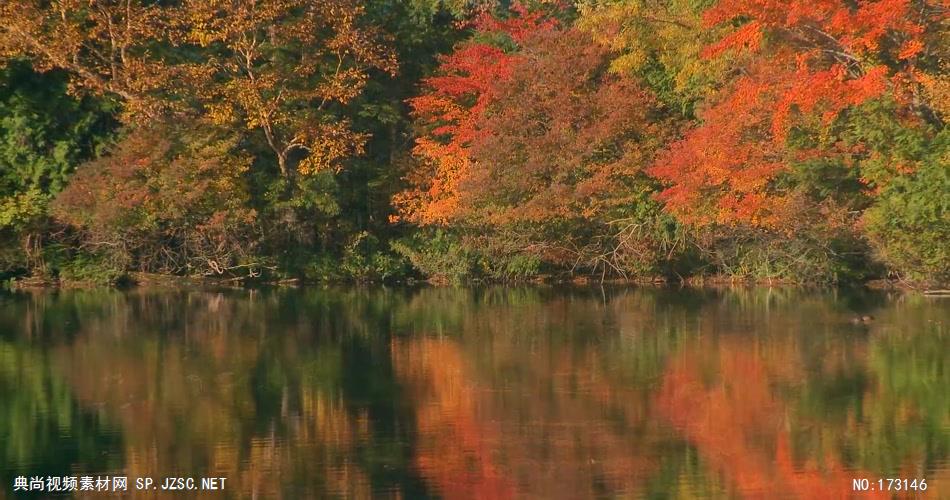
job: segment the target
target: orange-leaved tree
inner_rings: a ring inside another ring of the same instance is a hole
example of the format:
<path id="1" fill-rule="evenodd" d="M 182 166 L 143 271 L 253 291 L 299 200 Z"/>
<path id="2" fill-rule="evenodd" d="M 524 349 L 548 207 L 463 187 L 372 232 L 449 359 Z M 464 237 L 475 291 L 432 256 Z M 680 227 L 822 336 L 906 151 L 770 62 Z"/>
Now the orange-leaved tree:
<path id="1" fill-rule="evenodd" d="M 513 65 L 509 81 L 497 87 L 496 102 L 477 122 L 478 135 L 468 148 L 475 166 L 463 185 L 466 207 L 478 219 L 497 225 L 522 222 L 535 223 L 564 219 L 601 217 L 636 198 L 635 176 L 649 161 L 663 134 L 653 113 L 655 107 L 653 97 L 630 78 L 604 73 L 603 68 L 609 54 L 586 33 L 573 29 L 538 32 L 523 43 L 519 60 Z"/>
<path id="2" fill-rule="evenodd" d="M 460 206 L 467 221 L 498 234 L 494 247 L 502 253 L 518 252 L 551 263 L 623 275 L 652 273 L 669 249 L 668 227 L 650 196 L 657 187 L 643 172 L 666 135 L 654 96 L 629 77 L 603 71 L 611 55 L 586 33 L 572 28 L 538 33 L 526 40 L 512 69 L 511 79 L 499 88 L 496 101 L 478 122 L 479 135 L 469 149 L 473 168 L 462 184 Z"/>
<path id="3" fill-rule="evenodd" d="M 619 274 L 651 272 L 663 245 L 654 239 L 658 224 L 656 205 L 648 196 L 656 188 L 644 172 L 664 136 L 654 97 L 630 77 L 605 71 L 612 55 L 586 32 L 558 24 L 523 8 L 517 8 L 513 17 L 506 19 L 482 17 L 475 42 L 465 45 L 443 61 L 442 75 L 427 80 L 427 93 L 411 102 L 423 132 L 414 150 L 419 164 L 409 175 L 410 189 L 395 199 L 406 219 L 420 224 L 449 225 L 478 234 L 480 251 L 509 257 L 516 254 L 552 264 L 615 272 Z M 481 42 L 494 37 L 506 45 Z"/>
<path id="4" fill-rule="evenodd" d="M 713 97 L 700 115 L 701 123 L 663 153 L 650 172 L 670 185 L 660 196 L 670 210 L 685 221 L 697 224 L 741 224 L 764 228 L 789 228 L 788 221 L 802 215 L 802 195 L 783 176 L 796 164 L 819 158 L 839 159 L 844 163 L 862 152 L 862 146 L 840 140 L 840 134 L 833 127 L 853 108 L 882 97 L 894 99 L 902 110 L 901 118 L 910 121 L 934 121 L 933 109 L 926 103 L 921 67 L 932 65 L 940 45 L 939 28 L 947 13 L 943 5 L 911 0 L 811 1 L 780 1 L 722 0 L 703 14 L 708 26 L 738 25 L 731 33 L 705 49 L 706 57 L 736 57 L 743 61 L 735 78 Z"/>

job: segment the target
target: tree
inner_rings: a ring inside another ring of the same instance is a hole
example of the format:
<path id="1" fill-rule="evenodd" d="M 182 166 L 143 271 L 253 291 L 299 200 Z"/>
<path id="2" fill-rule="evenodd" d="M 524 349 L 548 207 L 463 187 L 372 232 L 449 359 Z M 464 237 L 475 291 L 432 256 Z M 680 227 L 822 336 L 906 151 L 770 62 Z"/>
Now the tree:
<path id="1" fill-rule="evenodd" d="M 724 243 L 735 258 L 727 265 L 721 249 L 704 244 L 702 250 L 730 274 L 738 267 L 755 268 L 755 276 L 839 280 L 844 272 L 856 277 L 866 274 L 871 259 L 861 216 L 895 180 L 912 175 L 928 155 L 917 147 L 922 144 L 940 145 L 933 135 L 943 128 L 943 92 L 940 85 L 943 7 L 925 2 L 898 0 L 847 2 L 755 2 L 744 0 L 722 0 L 702 14 L 705 26 L 730 31 L 716 42 L 706 44 L 702 55 L 714 61 L 727 60 L 734 69 L 718 88 L 708 95 L 697 112 L 699 122 L 659 155 L 649 172 L 668 185 L 659 196 L 667 210 L 715 246 Z M 881 238 L 869 238 L 881 256 Z M 869 111 L 882 106 L 889 108 L 885 113 Z"/>
<path id="2" fill-rule="evenodd" d="M 360 25 L 365 8 L 353 0 L 269 0 L 258 2 L 221 3 L 192 0 L 183 3 L 183 41 L 206 49 L 205 60 L 191 68 L 202 105 L 213 122 L 220 125 L 242 124 L 246 129 L 262 131 L 283 175 L 290 176 L 293 170 L 305 175 L 340 166 L 340 160 L 362 153 L 366 136 L 352 130 L 347 120 L 332 108 L 346 105 L 363 91 L 372 69 L 393 74 L 396 70 L 395 54 L 383 44 L 384 38 L 377 29 Z"/>
<path id="3" fill-rule="evenodd" d="M 89 97 L 75 98 L 67 95 L 67 77 L 61 72 L 35 73 L 24 61 L 13 61 L 0 71 L 0 232 L 11 247 L 1 249 L 11 255 L 0 259 L 0 271 L 42 265 L 40 251 L 50 229 L 47 211 L 49 201 L 65 187 L 77 164 L 96 155 L 116 127 L 109 104 Z"/>
<path id="4" fill-rule="evenodd" d="M 351 130 L 347 121 L 330 107 L 345 105 L 361 92 L 372 69 L 395 73 L 396 59 L 377 30 L 360 24 L 364 9 L 354 0 L 273 0 L 225 2 L 186 1 L 178 5 L 132 0 L 63 1 L 51 4 L 29 0 L 17 0 L 0 8 L 0 56 L 26 56 L 41 70 L 57 68 L 71 73 L 74 88 L 121 99 L 130 118 L 154 117 L 167 112 L 188 113 L 195 105 L 215 123 L 262 131 L 283 175 L 288 176 L 295 167 L 303 175 L 338 166 L 341 159 L 361 153 L 365 137 Z"/>
<path id="5" fill-rule="evenodd" d="M 336 236 L 332 219 L 338 215 L 336 173 L 364 152 L 370 129 L 352 124 L 362 110 L 356 101 L 372 78 L 381 81 L 395 77 L 397 64 L 390 37 L 371 23 L 362 2 L 351 0 L 243 0 L 234 2 L 113 0 L 46 2 L 17 0 L 0 7 L 0 59 L 25 58 L 39 71 L 57 70 L 69 76 L 70 90 L 77 95 L 91 95 L 119 104 L 130 144 L 159 149 L 141 154 L 167 155 L 167 145 L 143 139 L 141 130 L 162 130 L 173 121 L 190 130 L 217 129 L 234 141 L 234 162 L 248 167 L 239 172 L 254 184 L 253 192 L 236 191 L 233 196 L 262 217 L 275 220 L 271 251 L 284 252 L 288 242 L 314 244 L 314 227 L 321 225 L 321 250 Z M 18 207 L 33 205 L 33 199 L 18 201 Z M 161 265 L 162 269 L 184 269 L 179 265 Z M 222 210 L 234 208 L 224 202 Z"/>
<path id="6" fill-rule="evenodd" d="M 495 87 L 495 101 L 476 123 L 477 134 L 469 144 L 470 155 L 476 166 L 464 181 L 464 207 L 473 218 L 495 224 L 518 222 L 539 223 L 559 219 L 585 218 L 598 219 L 636 195 L 629 191 L 638 173 L 647 162 L 664 133 L 653 121 L 654 98 L 631 79 L 603 74 L 602 69 L 607 53 L 584 33 L 573 29 L 541 31 L 526 39 L 511 70 L 509 80 Z"/>
<path id="7" fill-rule="evenodd" d="M 592 269 L 600 267 L 620 275 L 655 273 L 669 235 L 658 206 L 649 197 L 656 184 L 643 173 L 666 134 L 653 96 L 629 77 L 607 74 L 602 70 L 610 55 L 585 33 L 571 29 L 538 32 L 525 41 L 509 80 L 500 87 L 497 100 L 477 123 L 480 134 L 470 145 L 473 170 L 463 183 L 462 205 L 465 221 L 497 232 L 495 245 L 503 252 L 527 253 L 549 263 Z"/>
<path id="8" fill-rule="evenodd" d="M 742 222 L 763 227 L 775 227 L 794 214 L 794 189 L 779 181 L 794 165 L 817 155 L 853 154 L 855 145 L 838 144 L 830 127 L 849 109 L 885 95 L 893 95 L 921 120 L 934 120 L 933 110 L 924 103 L 917 73 L 932 63 L 940 42 L 934 34 L 942 11 L 939 7 L 905 0 L 862 1 L 854 5 L 832 0 L 817 2 L 753 2 L 745 0 L 722 0 L 703 14 L 707 26 L 738 22 L 739 28 L 704 50 L 707 57 L 747 57 L 742 74 L 722 90 L 700 114 L 703 123 L 669 148 L 652 169 L 652 173 L 672 185 L 660 195 L 670 210 L 684 220 L 698 224 Z"/>
<path id="9" fill-rule="evenodd" d="M 621 274 L 654 272 L 669 229 L 649 195 L 654 184 L 642 171 L 664 138 L 655 98 L 629 77 L 604 72 L 610 54 L 585 32 L 563 27 L 521 7 L 512 18 L 485 17 L 480 20 L 480 35 L 445 59 L 440 69 L 443 73 L 426 81 L 432 91 L 412 101 L 415 113 L 426 133 L 417 140 L 415 152 L 421 164 L 408 178 L 413 188 L 398 198 L 408 219 L 417 223 L 471 228 L 471 242 L 497 262 L 520 255 L 559 265 L 594 268 Z M 502 45 L 479 42 L 501 34 Z"/>
<path id="10" fill-rule="evenodd" d="M 902 280 L 933 285 L 950 282 L 950 249 L 946 243 L 950 238 L 950 179 L 950 132 L 945 128 L 931 137 L 921 131 L 892 124 L 893 136 L 885 135 L 886 139 L 880 142 L 879 148 L 889 154 L 879 154 L 874 160 L 885 164 L 896 158 L 910 171 L 881 183 L 883 187 L 875 193 L 873 202 L 863 214 L 859 222 L 875 250 L 876 256 L 890 268 Z M 868 132 L 881 136 L 882 127 L 878 126 Z M 878 114 L 891 111 L 886 107 L 876 110 Z M 879 168 L 886 175 L 889 169 Z"/>
<path id="11" fill-rule="evenodd" d="M 123 101 L 129 113 L 147 115 L 155 113 L 162 104 L 156 95 L 172 77 L 158 52 L 157 44 L 167 29 L 169 9 L 156 2 L 137 0 L 61 0 L 54 2 L 31 0 L 11 0 L 0 5 L 0 62 L 11 57 L 27 57 L 38 71 L 58 69 L 67 71 L 71 77 L 72 92 L 87 91 L 98 95 L 115 96 Z"/>
<path id="12" fill-rule="evenodd" d="M 467 149 L 478 134 L 476 123 L 496 98 L 498 85 L 510 78 L 512 64 L 517 60 L 516 47 L 528 34 L 536 31 L 553 29 L 556 23 L 542 15 L 515 4 L 511 18 L 502 21 L 489 14 L 481 14 L 475 22 L 476 37 L 460 46 L 441 60 L 437 74 L 424 80 L 423 85 L 428 90 L 410 101 L 413 116 L 424 131 L 417 136 L 413 153 L 419 163 L 406 175 L 410 188 L 395 197 L 394 202 L 406 219 L 423 224 L 445 222 L 457 215 L 462 181 L 470 172 L 470 158 Z"/>
<path id="13" fill-rule="evenodd" d="M 340 223 L 350 231 L 368 231 L 382 238 L 397 234 L 401 228 L 388 224 L 389 216 L 393 213 L 392 196 L 403 188 L 402 177 L 408 151 L 411 146 L 411 122 L 407 100 L 416 95 L 418 82 L 434 70 L 437 55 L 448 51 L 467 34 L 458 28 L 458 20 L 452 12 L 438 2 L 430 4 L 424 0 L 383 0 L 366 3 L 365 22 L 382 30 L 392 38 L 389 44 L 396 53 L 400 66 L 396 76 L 378 73 L 367 81 L 364 91 L 348 105 L 346 116 L 352 123 L 353 129 L 367 136 L 364 156 L 347 160 L 347 167 L 336 176 L 339 187 Z"/>
<path id="14" fill-rule="evenodd" d="M 212 275 L 245 271 L 254 274 L 262 268 L 254 252 L 260 230 L 255 227 L 256 212 L 247 208 L 248 195 L 243 175 L 250 165 L 250 158 L 235 151 L 236 140 L 227 132 L 169 124 L 156 125 L 130 131 L 108 154 L 81 167 L 68 186 L 55 200 L 52 212 L 58 220 L 72 227 L 78 234 L 74 247 L 105 259 L 108 265 L 120 272 L 131 270 L 152 272 L 200 274 Z"/>
<path id="15" fill-rule="evenodd" d="M 695 105 L 713 91 L 732 65 L 729 59 L 704 60 L 701 55 L 704 47 L 723 35 L 724 27 L 703 27 L 701 13 L 708 3 L 689 0 L 586 0 L 579 3 L 580 14 L 576 27 L 590 33 L 594 39 L 617 54 L 610 62 L 610 71 L 634 76 L 653 91 L 674 116 L 692 119 Z"/>

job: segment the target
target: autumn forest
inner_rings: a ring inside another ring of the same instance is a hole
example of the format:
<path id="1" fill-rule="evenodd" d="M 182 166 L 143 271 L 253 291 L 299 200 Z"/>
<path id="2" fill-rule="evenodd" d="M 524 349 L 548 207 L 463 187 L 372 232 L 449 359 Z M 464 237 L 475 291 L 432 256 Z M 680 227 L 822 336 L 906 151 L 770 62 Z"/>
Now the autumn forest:
<path id="1" fill-rule="evenodd" d="M 275 0 L 6 0 L 0 3 L 0 280 L 32 279 L 69 284 L 116 284 L 144 274 L 268 281 L 494 281 L 577 278 L 669 282 L 709 279 L 803 283 L 859 283 L 874 280 L 921 288 L 950 283 L 950 45 L 950 4 L 945 0 Z"/>

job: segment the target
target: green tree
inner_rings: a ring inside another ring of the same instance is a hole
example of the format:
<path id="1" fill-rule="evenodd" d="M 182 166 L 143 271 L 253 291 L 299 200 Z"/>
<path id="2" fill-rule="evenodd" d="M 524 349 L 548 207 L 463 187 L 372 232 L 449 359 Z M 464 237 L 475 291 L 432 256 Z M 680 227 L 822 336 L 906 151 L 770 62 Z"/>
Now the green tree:
<path id="1" fill-rule="evenodd" d="M 0 272 L 40 264 L 40 250 L 44 237 L 49 231 L 47 212 L 49 201 L 66 186 L 69 178 L 79 163 L 96 155 L 115 130 L 114 107 L 107 102 L 90 98 L 75 98 L 67 94 L 67 78 L 63 72 L 36 73 L 25 61 L 12 61 L 0 71 L 0 233 L 5 244 L 0 244 Z"/>

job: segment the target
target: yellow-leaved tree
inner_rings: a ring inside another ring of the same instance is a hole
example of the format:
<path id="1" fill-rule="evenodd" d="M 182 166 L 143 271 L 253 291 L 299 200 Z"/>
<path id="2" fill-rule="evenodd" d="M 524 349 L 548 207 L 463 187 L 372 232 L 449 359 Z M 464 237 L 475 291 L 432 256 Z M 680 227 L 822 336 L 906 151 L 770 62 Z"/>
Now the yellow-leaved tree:
<path id="1" fill-rule="evenodd" d="M 361 153 L 365 137 L 353 131 L 345 116 L 345 106 L 361 93 L 372 71 L 396 73 L 396 58 L 381 32 L 363 22 L 364 4 L 356 0 L 188 0 L 168 4 L 142 0 L 9 0 L 0 4 L 0 61 L 26 57 L 38 71 L 60 69 L 70 73 L 72 90 L 116 98 L 122 102 L 126 124 L 163 116 L 187 114 L 236 131 L 261 131 L 284 177 L 296 171 L 304 175 L 339 166 L 340 159 Z"/>
<path id="2" fill-rule="evenodd" d="M 75 94 L 85 92 L 116 97 L 123 101 L 126 115 L 150 116 L 160 112 L 160 103 L 155 97 L 171 77 L 169 66 L 162 63 L 157 42 L 164 36 L 169 20 L 170 9 L 159 7 L 158 3 L 135 0 L 61 0 L 51 1 L 29 0 L 6 0 L 0 3 L 0 65 L 12 59 L 28 59 L 37 71 L 60 69 L 70 73 L 70 90 Z"/>
<path id="3" fill-rule="evenodd" d="M 361 93 L 372 70 L 395 74 L 397 64 L 394 52 L 386 45 L 384 35 L 372 27 L 361 24 L 364 8 L 356 0 L 266 0 L 231 2 L 187 0 L 182 4 L 179 20 L 184 27 L 177 42 L 198 47 L 204 58 L 191 66 L 190 72 L 198 100 L 212 122 L 221 125 L 242 125 L 248 129 L 262 131 L 284 177 L 296 172 L 306 175 L 338 166 L 341 159 L 361 153 L 366 136 L 353 131 L 349 123 L 338 111 Z"/>
<path id="4" fill-rule="evenodd" d="M 730 61 L 723 59 L 712 61 L 702 59 L 701 53 L 705 46 L 720 38 L 722 29 L 704 27 L 701 18 L 704 3 L 693 0 L 580 0 L 578 4 L 579 16 L 577 24 L 580 29 L 587 31 L 599 42 L 618 54 L 611 62 L 610 69 L 618 73 L 638 76 L 649 85 L 666 104 L 687 115 L 691 114 L 693 105 L 714 89 L 717 82 L 728 69 Z"/>

